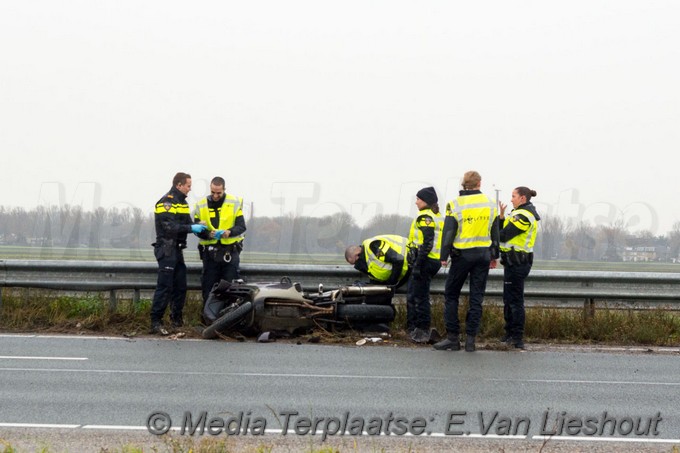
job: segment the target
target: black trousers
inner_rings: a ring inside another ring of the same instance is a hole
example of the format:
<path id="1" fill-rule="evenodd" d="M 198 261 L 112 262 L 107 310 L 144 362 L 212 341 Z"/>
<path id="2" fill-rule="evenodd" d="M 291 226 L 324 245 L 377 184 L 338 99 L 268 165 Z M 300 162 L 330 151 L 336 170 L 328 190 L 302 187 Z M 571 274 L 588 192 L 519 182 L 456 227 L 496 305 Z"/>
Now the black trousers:
<path id="1" fill-rule="evenodd" d="M 505 331 L 508 336 L 517 339 L 523 339 L 525 321 L 525 313 L 524 294 L 525 280 L 529 274 L 532 266 L 530 263 L 523 263 L 504 267 L 504 279 L 503 292 Z"/>
<path id="2" fill-rule="evenodd" d="M 429 332 L 431 321 L 430 288 L 432 278 L 437 274 L 441 267 L 440 261 L 432 259 L 426 259 L 422 265 L 421 274 L 418 276 L 411 274 L 408 281 L 407 292 L 407 331 L 410 332 L 415 328 L 419 328 Z"/>
<path id="3" fill-rule="evenodd" d="M 209 253 L 205 253 L 203 259 L 203 266 L 201 279 L 203 302 L 204 306 L 214 285 L 223 279 L 230 282 L 239 278 L 240 253 L 235 251 L 230 254 L 230 262 L 225 262 L 219 254 L 218 259 L 214 259 Z"/>
<path id="4" fill-rule="evenodd" d="M 465 331 L 468 336 L 477 336 L 482 316 L 482 305 L 488 277 L 490 261 L 491 261 L 489 248 L 475 248 L 461 251 L 460 255 L 451 257 L 451 263 L 445 286 L 445 322 L 448 336 L 456 336 L 460 334 L 460 325 L 458 311 L 460 294 L 465 281 L 469 277 L 470 285 L 469 308 L 466 316 Z"/>
<path id="5" fill-rule="evenodd" d="M 182 250 L 178 248 L 171 249 L 169 254 L 163 252 L 163 247 L 156 247 L 155 252 L 159 266 L 156 290 L 155 290 L 150 314 L 152 326 L 157 324 L 161 324 L 168 304 L 171 305 L 170 313 L 171 323 L 179 325 L 183 324 L 183 310 L 185 302 L 187 289 L 187 273 Z"/>

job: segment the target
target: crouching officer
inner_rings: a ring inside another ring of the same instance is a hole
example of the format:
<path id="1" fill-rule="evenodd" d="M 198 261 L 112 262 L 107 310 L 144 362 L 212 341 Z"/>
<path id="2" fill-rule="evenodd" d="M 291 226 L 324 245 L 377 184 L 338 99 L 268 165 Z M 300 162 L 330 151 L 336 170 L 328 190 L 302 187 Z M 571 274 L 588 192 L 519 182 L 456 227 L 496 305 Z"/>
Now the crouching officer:
<path id="1" fill-rule="evenodd" d="M 212 179 L 210 186 L 210 196 L 202 199 L 195 205 L 194 222 L 206 225 L 208 230 L 199 235 L 199 252 L 203 265 L 202 277 L 201 281 L 203 301 L 204 306 L 214 285 L 223 279 L 230 282 L 239 278 L 240 253 L 243 247 L 244 234 L 246 226 L 242 211 L 243 198 L 225 193 L 225 180 L 218 176 Z"/>
<path id="2" fill-rule="evenodd" d="M 194 225 L 191 218 L 189 207 L 185 199 L 191 188 L 192 182 L 189 174 L 180 172 L 173 177 L 173 187 L 156 204 L 154 215 L 156 235 L 156 241 L 154 245 L 154 254 L 159 266 L 157 285 L 154 295 L 150 314 L 151 320 L 151 333 L 163 335 L 169 335 L 168 331 L 163 325 L 163 319 L 167 306 L 171 303 L 170 317 L 173 328 L 180 328 L 183 324 L 183 310 L 187 291 L 186 268 L 182 251 L 186 246 L 187 233 L 192 232 L 197 234 L 206 229 L 204 225 Z"/>
<path id="3" fill-rule="evenodd" d="M 412 263 L 415 258 L 415 251 L 407 238 L 396 235 L 379 235 L 364 240 L 360 246 L 354 245 L 347 247 L 345 254 L 345 258 L 348 263 L 353 265 L 356 270 L 368 275 L 372 282 L 398 287 L 407 282 L 409 277 Z"/>

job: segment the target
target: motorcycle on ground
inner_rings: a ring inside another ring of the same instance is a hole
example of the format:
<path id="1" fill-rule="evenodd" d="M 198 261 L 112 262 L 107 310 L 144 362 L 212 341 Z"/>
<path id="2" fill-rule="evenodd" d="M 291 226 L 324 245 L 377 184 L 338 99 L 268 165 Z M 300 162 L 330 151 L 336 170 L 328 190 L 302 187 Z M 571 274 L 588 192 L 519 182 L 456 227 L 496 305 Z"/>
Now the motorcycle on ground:
<path id="1" fill-rule="evenodd" d="M 212 339 L 224 334 L 236 332 L 245 335 L 256 335 L 263 332 L 271 332 L 283 335 L 292 335 L 304 333 L 316 328 L 320 328 L 329 331 L 348 329 L 363 331 L 389 331 L 389 323 L 395 318 L 395 310 L 392 304 L 393 288 L 389 286 L 356 284 L 327 290 L 320 284 L 316 291 L 305 291 L 300 283 L 293 283 L 287 276 L 276 282 L 247 283 L 240 280 L 229 282 L 223 280 L 216 284 L 206 302 L 203 313 L 204 322 L 207 326 L 202 331 L 203 338 Z"/>

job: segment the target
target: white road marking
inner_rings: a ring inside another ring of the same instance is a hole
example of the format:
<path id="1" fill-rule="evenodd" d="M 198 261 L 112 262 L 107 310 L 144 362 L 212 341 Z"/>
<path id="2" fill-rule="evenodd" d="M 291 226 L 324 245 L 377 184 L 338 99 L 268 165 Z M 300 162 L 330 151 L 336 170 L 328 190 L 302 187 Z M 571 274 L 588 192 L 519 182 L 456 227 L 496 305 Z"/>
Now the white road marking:
<path id="1" fill-rule="evenodd" d="M 450 380 L 450 377 L 399 376 L 375 375 L 352 375 L 330 374 L 262 373 L 236 372 L 213 372 L 191 371 L 170 371 L 136 370 L 96 369 L 70 369 L 48 368 L 14 368 L 4 367 L 0 371 L 17 372 L 61 372 L 84 373 L 117 374 L 160 375 L 220 376 L 243 377 L 265 377 L 300 378 L 355 379 L 386 380 L 426 380 L 443 381 Z M 485 379 L 496 382 L 520 382 L 574 384 L 605 385 L 631 385 L 668 386 L 675 387 L 680 386 L 680 382 L 657 382 L 635 381 L 609 381 L 567 380 L 533 379 Z"/>
<path id="2" fill-rule="evenodd" d="M 95 429 L 104 430 L 125 431 L 146 431 L 148 427 L 144 426 L 140 426 L 118 425 L 82 425 L 81 428 L 84 429 Z"/>
<path id="3" fill-rule="evenodd" d="M 603 437 L 581 436 L 532 436 L 532 440 L 538 440 L 543 441 L 547 440 L 570 441 L 580 441 L 603 442 L 625 442 L 648 443 L 680 443 L 680 439 L 666 439 L 652 438 L 632 437 L 628 438 L 616 437 Z"/>
<path id="4" fill-rule="evenodd" d="M 534 383 L 549 383 L 572 384 L 578 384 L 613 385 L 645 385 L 668 386 L 680 386 L 680 382 L 656 382 L 634 381 L 618 381 L 584 380 L 569 380 L 547 379 L 486 379 L 490 381 L 501 382 L 511 382 Z"/>
<path id="5" fill-rule="evenodd" d="M 417 436 L 406 432 L 405 437 L 467 438 L 497 440 L 501 440 L 505 439 L 512 440 L 549 441 L 568 441 L 601 442 L 643 443 L 654 444 L 664 443 L 675 444 L 680 444 L 680 439 L 646 438 L 648 437 L 604 437 L 582 436 L 533 436 L 529 437 L 514 435 L 471 434 L 463 436 L 454 436 L 441 433 L 422 434 Z M 147 431 L 147 426 L 115 425 L 104 425 L 54 424 L 28 423 L 0 423 L 0 427 L 11 428 L 38 428 L 61 429 L 80 429 L 97 430 L 120 431 Z M 278 435 L 284 435 L 281 429 L 265 429 L 265 434 Z M 295 435 L 295 430 L 287 430 L 287 435 Z M 170 431 L 180 431 L 181 427 L 173 427 Z M 310 435 L 319 436 L 324 433 L 320 432 Z M 365 432 L 361 436 L 365 436 L 374 437 Z M 388 436 L 382 432 L 378 436 Z M 390 434 L 389 436 L 395 436 L 394 434 Z"/>
<path id="6" fill-rule="evenodd" d="M 36 356 L 0 356 L 0 359 L 15 360 L 62 360 L 81 361 L 85 361 L 90 359 L 81 357 L 58 357 Z"/>
<path id="7" fill-rule="evenodd" d="M 40 428 L 63 429 L 73 429 L 78 428 L 82 425 L 72 424 L 51 424 L 29 423 L 0 423 L 0 427 L 17 428 Z"/>

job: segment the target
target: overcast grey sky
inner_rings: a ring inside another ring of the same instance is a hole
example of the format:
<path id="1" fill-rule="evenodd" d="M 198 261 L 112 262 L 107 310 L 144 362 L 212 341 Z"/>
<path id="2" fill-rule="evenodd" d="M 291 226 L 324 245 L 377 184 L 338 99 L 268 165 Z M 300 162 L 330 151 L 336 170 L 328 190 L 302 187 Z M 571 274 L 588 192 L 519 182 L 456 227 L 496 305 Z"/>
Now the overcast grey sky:
<path id="1" fill-rule="evenodd" d="M 512 188 L 526 184 L 540 194 L 534 200 L 544 215 L 556 215 L 598 225 L 623 220 L 629 229 L 665 233 L 680 217 L 676 156 L 680 141 L 680 2 L 640 0 L 582 1 L 316 1 L 72 1 L 1 0 L 0 4 L 0 146 L 7 182 L 0 205 L 32 208 L 39 204 L 81 204 L 84 208 L 136 206 L 150 213 L 178 170 L 193 174 L 192 202 L 207 193 L 207 181 L 216 174 L 227 178 L 227 190 L 254 204 L 255 215 L 352 213 L 361 223 L 376 212 L 414 215 L 414 192 L 426 185 L 435 185 L 442 202 L 456 195 L 463 172 L 474 168 L 483 175 L 483 190 L 509 201 Z"/>

